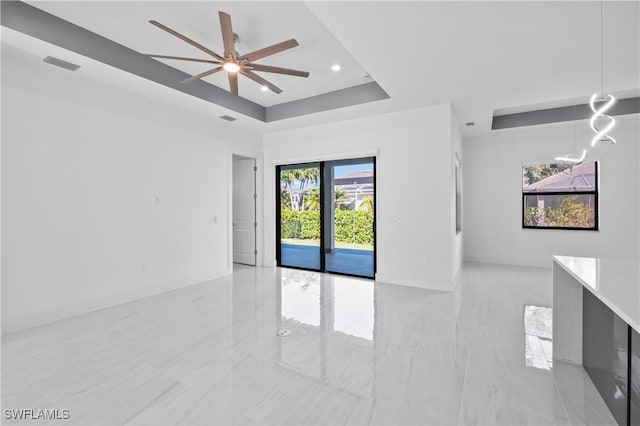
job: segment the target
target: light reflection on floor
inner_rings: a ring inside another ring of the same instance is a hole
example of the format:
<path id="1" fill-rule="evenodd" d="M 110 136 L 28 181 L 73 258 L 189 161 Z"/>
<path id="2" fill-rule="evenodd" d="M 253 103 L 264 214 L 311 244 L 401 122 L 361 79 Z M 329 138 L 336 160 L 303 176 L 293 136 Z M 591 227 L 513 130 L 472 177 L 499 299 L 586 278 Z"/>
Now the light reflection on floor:
<path id="1" fill-rule="evenodd" d="M 282 299 L 281 314 L 283 318 L 289 319 L 312 326 L 319 327 L 321 319 L 320 306 L 321 282 L 321 275 L 313 272 L 296 270 L 283 270 L 282 277 Z"/>
<path id="2" fill-rule="evenodd" d="M 375 320 L 374 315 L 374 282 L 369 280 L 363 280 L 333 276 L 330 282 L 323 283 L 323 276 L 317 273 L 283 268 L 281 272 L 282 277 L 281 314 L 282 318 L 317 327 L 326 319 L 325 326 L 332 330 L 352 336 L 369 340 L 373 340 Z M 328 292 L 329 306 L 322 303 L 323 297 Z"/>
<path id="3" fill-rule="evenodd" d="M 552 308 L 532 305 L 525 305 L 524 310 L 525 366 L 548 370 L 552 368 L 553 364 L 552 359 Z"/>
<path id="4" fill-rule="evenodd" d="M 374 327 L 375 322 L 374 313 L 374 281 L 357 280 L 335 277 L 333 285 L 334 299 L 334 311 L 333 326 L 334 330 L 353 336 L 363 338 L 369 340 L 373 340 Z"/>

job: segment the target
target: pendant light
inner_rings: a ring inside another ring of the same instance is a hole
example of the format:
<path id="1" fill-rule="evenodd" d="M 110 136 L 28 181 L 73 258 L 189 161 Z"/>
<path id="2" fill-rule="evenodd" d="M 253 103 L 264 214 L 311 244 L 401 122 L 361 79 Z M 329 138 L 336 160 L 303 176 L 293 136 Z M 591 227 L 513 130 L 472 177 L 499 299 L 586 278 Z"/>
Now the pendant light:
<path id="1" fill-rule="evenodd" d="M 591 142 L 591 146 L 594 147 L 600 142 L 610 142 L 615 144 L 616 140 L 607 133 L 612 130 L 616 122 L 614 118 L 606 114 L 611 108 L 615 102 L 615 97 L 610 94 L 605 94 L 604 89 L 604 57 L 603 53 L 604 49 L 603 36 L 603 0 L 601 0 L 600 5 L 600 70 L 600 94 L 597 93 L 592 95 L 589 104 L 593 112 L 590 122 L 591 129 L 596 133 Z M 604 122 L 607 123 L 602 127 L 598 126 Z M 600 105 L 596 106 L 597 101 Z"/>
<path id="2" fill-rule="evenodd" d="M 586 159 L 588 154 L 586 149 L 584 149 L 579 157 L 575 155 L 568 155 L 559 157 L 555 157 L 555 161 L 557 161 L 564 164 L 573 165 L 578 165 L 583 163 Z"/>

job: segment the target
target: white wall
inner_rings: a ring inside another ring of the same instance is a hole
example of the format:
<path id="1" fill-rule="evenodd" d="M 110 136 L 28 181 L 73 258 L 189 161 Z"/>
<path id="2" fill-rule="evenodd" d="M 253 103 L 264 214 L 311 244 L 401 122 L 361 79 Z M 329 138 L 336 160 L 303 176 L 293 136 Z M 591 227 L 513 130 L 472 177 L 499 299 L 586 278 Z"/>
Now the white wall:
<path id="1" fill-rule="evenodd" d="M 590 160 L 599 160 L 599 204 L 600 230 L 596 232 L 563 230 L 521 229 L 522 164 L 529 162 L 550 162 L 555 156 L 578 152 L 587 145 L 593 135 L 586 121 L 579 122 L 577 128 L 572 124 L 538 126 L 497 132 L 488 138 L 464 140 L 465 156 L 463 170 L 465 188 L 464 197 L 465 260 L 550 267 L 552 254 L 638 259 L 639 253 L 639 203 L 637 186 L 640 181 L 638 162 L 639 121 L 637 115 L 617 117 L 619 123 L 613 134 L 618 141 L 617 145 L 599 144 L 590 154 Z"/>
<path id="2" fill-rule="evenodd" d="M 464 226 L 461 232 L 456 233 L 456 206 L 455 167 L 452 167 L 450 172 L 452 181 L 451 210 L 451 223 L 450 227 L 452 244 L 451 248 L 452 268 L 455 280 L 457 274 L 461 271 L 464 259 L 463 256 L 464 251 L 463 246 Z M 460 168 L 464 165 L 463 145 L 463 140 L 456 114 L 452 110 L 451 119 L 451 151 L 450 164 L 456 165 L 456 154 L 461 162 Z M 464 191 L 462 175 L 460 173 L 460 183 L 463 194 Z"/>
<path id="3" fill-rule="evenodd" d="M 377 280 L 393 283 L 439 289 L 451 289 L 457 272 L 452 253 L 455 222 L 455 214 L 452 210 L 454 193 L 451 133 L 451 109 L 449 104 L 441 105 L 269 134 L 265 135 L 264 156 L 265 171 L 264 194 L 275 194 L 275 165 L 310 161 L 360 157 L 377 155 Z M 264 207 L 266 264 L 275 262 L 275 197 L 266 197 Z M 394 223 L 393 218 L 397 218 L 400 223 Z"/>
<path id="4" fill-rule="evenodd" d="M 8 49 L 3 49 L 2 66 L 2 265 L 2 329 L 5 333 L 230 273 L 229 244 L 229 198 L 231 150 L 261 153 L 261 138 L 257 135 L 226 128 L 228 124 L 181 111 L 170 106 L 85 79 L 82 75 L 53 67 Z M 144 273 L 142 263 L 149 265 Z"/>

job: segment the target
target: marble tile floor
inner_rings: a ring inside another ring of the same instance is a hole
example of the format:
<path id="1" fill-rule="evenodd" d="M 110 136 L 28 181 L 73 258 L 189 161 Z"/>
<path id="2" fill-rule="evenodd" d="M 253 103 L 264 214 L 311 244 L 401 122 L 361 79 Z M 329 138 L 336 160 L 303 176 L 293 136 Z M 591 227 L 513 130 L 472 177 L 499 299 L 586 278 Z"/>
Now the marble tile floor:
<path id="1" fill-rule="evenodd" d="M 230 276 L 9 335 L 2 339 L 2 396 L 3 424 L 374 424 L 533 424 L 540 425 L 615 424 L 613 419 L 582 367 L 550 361 L 545 355 L 551 343 L 548 310 L 551 305 L 551 271 L 542 269 L 467 263 L 455 292 L 445 293 L 290 269 L 238 267 Z M 4 409 L 69 409 L 70 419 L 54 421 L 5 419 Z M 288 338 L 275 336 L 280 328 L 293 332 Z"/>

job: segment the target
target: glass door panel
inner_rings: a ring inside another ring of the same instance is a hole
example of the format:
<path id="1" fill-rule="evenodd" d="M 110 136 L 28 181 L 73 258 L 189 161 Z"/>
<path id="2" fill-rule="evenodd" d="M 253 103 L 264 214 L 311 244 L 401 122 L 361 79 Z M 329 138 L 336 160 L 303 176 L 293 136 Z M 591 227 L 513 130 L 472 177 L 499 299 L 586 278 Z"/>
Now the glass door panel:
<path id="1" fill-rule="evenodd" d="M 290 267 L 321 271 L 323 267 L 321 253 L 321 169 L 318 163 L 282 166 L 277 167 L 277 186 L 279 190 L 278 205 L 278 225 L 280 237 L 277 256 L 279 266 Z"/>
<path id="2" fill-rule="evenodd" d="M 329 272 L 373 278 L 375 273 L 375 158 L 363 158 L 347 160 L 331 161 L 323 163 L 324 217 L 324 242 L 325 270 Z"/>

